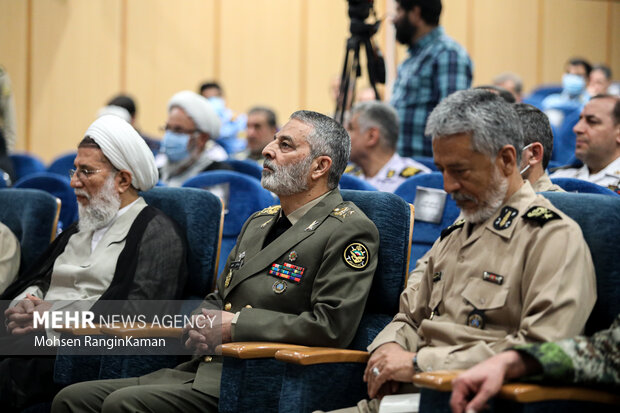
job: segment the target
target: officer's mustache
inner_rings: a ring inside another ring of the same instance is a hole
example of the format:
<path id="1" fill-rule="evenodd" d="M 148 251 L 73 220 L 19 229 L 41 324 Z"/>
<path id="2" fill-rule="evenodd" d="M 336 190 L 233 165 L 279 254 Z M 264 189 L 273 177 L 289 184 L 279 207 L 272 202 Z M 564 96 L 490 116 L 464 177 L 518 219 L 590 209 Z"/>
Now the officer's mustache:
<path id="1" fill-rule="evenodd" d="M 452 192 L 454 193 L 450 193 L 450 195 L 455 202 L 466 201 L 470 201 L 476 203 L 477 203 L 477 199 L 470 195 L 464 194 L 457 192 Z"/>

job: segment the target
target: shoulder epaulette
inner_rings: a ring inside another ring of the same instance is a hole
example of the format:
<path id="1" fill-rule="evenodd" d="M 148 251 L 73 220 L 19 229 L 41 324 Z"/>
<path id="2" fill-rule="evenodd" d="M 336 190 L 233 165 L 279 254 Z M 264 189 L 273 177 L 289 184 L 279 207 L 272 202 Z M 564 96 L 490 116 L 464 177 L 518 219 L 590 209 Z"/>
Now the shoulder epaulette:
<path id="1" fill-rule="evenodd" d="M 410 166 L 411 167 L 407 167 L 401 171 L 399 175 L 402 177 L 406 177 L 405 178 L 413 176 L 421 172 L 421 170 L 417 168 Z"/>
<path id="2" fill-rule="evenodd" d="M 341 204 L 334 208 L 330 214 L 330 215 L 344 219 L 349 216 L 350 216 L 355 213 L 355 211 L 352 207 L 346 206 L 344 205 L 346 204 Z"/>
<path id="3" fill-rule="evenodd" d="M 561 219 L 561 216 L 549 209 L 545 207 L 534 206 L 527 211 L 523 216 L 523 218 L 529 220 L 534 221 L 538 223 L 542 226 L 549 221 L 557 219 Z"/>
<path id="4" fill-rule="evenodd" d="M 275 205 L 266 208 L 260 211 L 256 214 L 256 216 L 265 215 L 274 215 L 278 213 L 280 211 L 281 207 L 280 205 Z"/>
<path id="5" fill-rule="evenodd" d="M 466 222 L 464 219 L 461 219 L 456 222 L 448 227 L 442 230 L 440 238 L 440 240 L 442 240 L 451 233 L 457 229 L 463 227 Z"/>

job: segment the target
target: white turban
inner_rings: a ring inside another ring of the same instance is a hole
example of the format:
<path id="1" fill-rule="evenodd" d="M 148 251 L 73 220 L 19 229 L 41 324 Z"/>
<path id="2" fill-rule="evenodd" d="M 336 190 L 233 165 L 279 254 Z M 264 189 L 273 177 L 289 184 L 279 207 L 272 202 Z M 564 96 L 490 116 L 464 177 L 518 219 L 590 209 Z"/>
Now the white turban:
<path id="1" fill-rule="evenodd" d="M 105 115 L 100 117 L 92 123 L 85 133 L 85 137 L 90 137 L 100 146 L 103 153 L 113 166 L 119 170 L 123 169 L 132 172 L 132 184 L 136 189 L 144 191 L 151 189 L 157 182 L 159 178 L 158 170 L 155 165 L 154 157 L 144 140 L 131 125 L 119 117 L 112 115 Z"/>
<path id="2" fill-rule="evenodd" d="M 117 116 L 121 118 L 127 122 L 131 122 L 131 116 L 128 110 L 122 107 L 114 105 L 109 105 L 101 108 L 97 114 L 97 118 L 106 115 L 113 115 Z"/>
<path id="3" fill-rule="evenodd" d="M 218 138 L 221 125 L 221 121 L 211 103 L 204 97 L 194 92 L 186 90 L 179 92 L 172 96 L 168 104 L 168 112 L 173 107 L 180 107 L 194 122 L 198 130 L 209 134 L 212 139 Z"/>

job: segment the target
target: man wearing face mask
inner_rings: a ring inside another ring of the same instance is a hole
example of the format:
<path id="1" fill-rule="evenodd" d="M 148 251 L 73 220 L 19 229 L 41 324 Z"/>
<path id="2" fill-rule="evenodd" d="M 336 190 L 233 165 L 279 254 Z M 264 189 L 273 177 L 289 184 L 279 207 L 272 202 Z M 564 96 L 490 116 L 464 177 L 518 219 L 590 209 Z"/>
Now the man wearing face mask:
<path id="1" fill-rule="evenodd" d="M 571 58 L 566 65 L 566 70 L 562 78 L 562 92 L 559 94 L 553 94 L 544 99 L 542 103 L 543 110 L 554 109 L 569 106 L 580 107 L 590 99 L 586 89 L 587 81 L 590 75 L 592 68 L 591 64 L 583 58 Z"/>
<path id="2" fill-rule="evenodd" d="M 165 131 L 157 161 L 158 165 L 162 165 L 160 169 L 160 178 L 166 185 L 179 187 L 187 180 L 200 173 L 205 171 L 230 168 L 221 163 L 228 158 L 226 151 L 214 141 L 219 135 L 221 123 L 210 102 L 205 98 L 191 91 L 181 91 L 174 95 L 168 103 L 168 118 L 165 127 Z"/>
<path id="3" fill-rule="evenodd" d="M 473 69 L 467 51 L 445 34 L 443 27 L 439 26 L 439 20 L 442 9 L 441 0 L 396 0 L 396 15 L 393 20 L 397 41 L 409 47 L 407 59 L 400 64 L 394 85 L 391 103 L 397 111 L 400 122 L 399 128 L 398 151 L 400 155 L 405 157 L 420 156 L 433 156 L 431 138 L 424 133 L 426 119 L 434 107 L 445 97 L 458 90 L 470 88 Z"/>
<path id="4" fill-rule="evenodd" d="M 524 134 L 524 146 L 522 150 L 521 173 L 522 177 L 530 182 L 535 192 L 554 191 L 564 192 L 562 188 L 552 183 L 546 171 L 553 149 L 553 133 L 547 117 L 542 111 L 531 105 L 523 103 L 516 103 L 514 107 L 520 120 L 522 129 Z"/>
<path id="5" fill-rule="evenodd" d="M 533 341 L 551 341 L 570 337 L 581 332 L 596 299 L 594 269 L 588 247 L 577 224 L 542 196 L 535 193 L 530 183 L 521 178 L 520 157 L 523 139 L 519 119 L 512 106 L 493 93 L 480 90 L 458 91 L 444 100 L 431 112 L 426 130 L 433 138 L 434 160 L 444 179 L 444 188 L 456 201 L 462 212 L 463 219 L 444 230 L 429 252 L 426 267 L 419 283 L 409 283 L 401 295 L 399 313 L 377 336 L 368 349 L 371 353 L 364 376 L 371 401 L 361 401 L 351 412 L 377 412 L 380 397 L 399 392 L 412 392 L 411 380 L 414 372 L 467 368 L 507 348 Z"/>

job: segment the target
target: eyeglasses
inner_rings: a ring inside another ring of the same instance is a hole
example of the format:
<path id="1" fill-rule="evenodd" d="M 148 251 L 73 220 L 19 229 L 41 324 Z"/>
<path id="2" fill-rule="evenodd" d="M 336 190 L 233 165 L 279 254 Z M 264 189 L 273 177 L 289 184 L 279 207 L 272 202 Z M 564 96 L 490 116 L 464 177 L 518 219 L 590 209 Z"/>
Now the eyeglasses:
<path id="1" fill-rule="evenodd" d="M 77 170 L 75 169 L 70 169 L 69 172 L 69 176 L 71 180 L 76 173 L 77 173 L 78 179 L 88 179 L 93 175 L 103 171 L 103 169 L 97 169 L 93 170 L 78 168 Z"/>
<path id="2" fill-rule="evenodd" d="M 159 128 L 162 132 L 168 131 L 180 134 L 186 134 L 191 136 L 200 132 L 198 129 L 188 130 L 183 129 L 178 127 L 171 127 L 167 125 L 164 126 Z"/>

